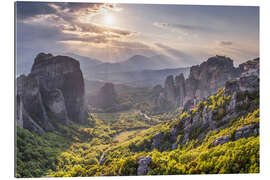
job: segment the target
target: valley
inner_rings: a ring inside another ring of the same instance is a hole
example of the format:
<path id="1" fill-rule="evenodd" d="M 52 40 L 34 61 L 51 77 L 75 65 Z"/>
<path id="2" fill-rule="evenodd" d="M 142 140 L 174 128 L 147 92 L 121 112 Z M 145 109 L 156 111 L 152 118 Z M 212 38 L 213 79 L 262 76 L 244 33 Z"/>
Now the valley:
<path id="1" fill-rule="evenodd" d="M 259 69 L 259 59 L 253 59 L 234 68 L 232 59 L 222 56 L 211 57 L 201 64 L 190 67 L 190 71 L 188 77 L 181 74 L 164 77 L 164 84 L 151 87 L 133 86 L 101 81 L 92 81 L 85 79 L 76 60 L 69 57 L 41 53 L 36 57 L 31 73 L 17 78 L 17 123 L 16 154 L 17 160 L 16 177 L 53 177 L 146 175 L 240 173 L 259 173 L 259 167 Z"/>

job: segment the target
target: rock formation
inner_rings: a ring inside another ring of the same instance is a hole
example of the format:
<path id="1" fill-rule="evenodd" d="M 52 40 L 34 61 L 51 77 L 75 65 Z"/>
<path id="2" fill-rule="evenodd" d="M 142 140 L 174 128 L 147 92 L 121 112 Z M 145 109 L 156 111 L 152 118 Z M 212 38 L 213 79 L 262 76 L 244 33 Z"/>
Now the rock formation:
<path id="1" fill-rule="evenodd" d="M 254 69 L 259 69 L 259 64 L 260 66 L 259 62 L 259 58 L 255 58 L 257 59 L 250 60 L 246 62 L 239 65 L 239 70 L 240 72 L 244 72 Z"/>
<path id="2" fill-rule="evenodd" d="M 169 143 L 171 147 L 169 149 L 175 149 L 180 145 L 180 146 L 192 139 L 197 139 L 201 141 L 206 137 L 206 133 L 211 130 L 215 130 L 224 128 L 236 118 L 247 116 L 248 113 L 253 112 L 258 109 L 259 103 L 259 68 L 253 64 L 253 66 L 245 69 L 237 78 L 230 79 L 224 82 L 224 88 L 222 88 L 216 93 L 212 97 L 200 99 L 200 102 L 195 104 L 194 108 L 184 108 L 178 122 L 173 126 L 169 132 L 159 132 L 152 137 L 151 142 L 151 149 L 156 149 L 160 151 L 163 151 L 167 149 L 163 144 Z M 249 125 L 246 125 L 235 130 L 235 132 L 233 136 L 226 135 L 219 137 L 213 141 L 212 145 L 214 146 L 245 137 L 256 136 L 259 134 L 259 124 L 253 124 Z M 217 104 L 218 99 L 223 100 L 219 102 L 220 105 L 211 106 L 212 99 L 219 98 L 214 100 Z M 191 99 L 184 105 L 191 107 L 192 102 Z M 200 77 L 195 74 L 191 75 L 194 79 Z M 197 72 L 199 68 L 195 68 Z M 179 139 L 179 134 L 181 138 Z"/>
<path id="3" fill-rule="evenodd" d="M 71 121 L 78 123 L 84 123 L 86 120 L 86 110 L 84 102 L 84 81 L 79 62 L 67 56 L 54 56 L 50 54 L 40 53 L 36 57 L 30 73 L 27 76 L 23 75 L 17 78 L 17 119 L 18 125 L 32 131 L 42 132 L 55 129 L 54 123 L 57 122 L 67 125 Z"/>
<path id="4" fill-rule="evenodd" d="M 97 106 L 104 109 L 114 106 L 117 104 L 118 104 L 117 95 L 115 91 L 114 85 L 111 83 L 105 83 L 103 87 L 102 87 L 98 93 L 97 98 Z"/>
<path id="5" fill-rule="evenodd" d="M 176 98 L 177 96 L 176 102 L 176 106 L 181 106 L 183 105 L 184 99 L 186 95 L 185 79 L 183 74 L 179 74 L 181 75 L 175 77 L 175 84 Z"/>
<path id="6" fill-rule="evenodd" d="M 214 146 L 221 145 L 230 141 L 238 140 L 239 139 L 244 137 L 247 138 L 253 135 L 255 136 L 259 135 L 259 129 L 258 125 L 254 125 L 250 124 L 252 125 L 247 125 L 237 129 L 233 137 L 231 137 L 228 135 L 222 136 L 214 140 L 212 144 Z"/>
<path id="7" fill-rule="evenodd" d="M 239 81 L 240 85 L 239 88 L 245 89 L 245 87 L 252 88 L 249 84 L 245 84 L 242 82 L 248 83 L 248 82 L 256 80 L 256 76 L 258 76 L 259 58 L 252 60 L 245 62 L 247 63 L 240 64 L 238 68 L 233 67 L 233 62 L 230 58 L 223 56 L 214 56 L 199 65 L 192 66 L 190 69 L 190 73 L 188 78 L 185 80 L 183 74 L 181 74 L 174 79 L 173 76 L 168 76 L 165 82 L 164 89 L 164 93 L 166 98 L 173 106 L 177 107 L 186 105 L 186 108 L 192 107 L 196 103 L 195 101 L 200 99 L 205 98 L 217 92 L 219 88 L 222 88 L 228 80 L 242 76 L 243 82 Z M 255 76 L 250 76 L 251 73 Z M 249 81 L 244 79 L 249 78 Z"/>
<path id="8" fill-rule="evenodd" d="M 186 100 L 190 99 L 194 96 L 199 98 L 206 97 L 207 97 L 212 94 L 217 92 L 219 88 L 224 87 L 225 82 L 233 77 L 234 71 L 233 61 L 231 59 L 224 56 L 216 56 L 210 58 L 205 62 L 204 62 L 198 66 L 195 66 L 191 67 L 191 69 L 189 77 L 186 86 L 186 92 L 188 92 Z"/>
<path id="9" fill-rule="evenodd" d="M 172 75 L 171 75 L 167 77 L 165 83 L 164 88 L 165 92 L 165 95 L 167 99 L 169 102 L 173 103 L 175 102 L 176 96 L 175 85 L 174 80 Z"/>
<path id="10" fill-rule="evenodd" d="M 148 172 L 150 168 L 149 166 L 152 161 L 152 158 L 149 156 L 145 156 L 147 157 L 141 157 L 138 162 L 137 176 L 138 175 L 146 175 Z"/>

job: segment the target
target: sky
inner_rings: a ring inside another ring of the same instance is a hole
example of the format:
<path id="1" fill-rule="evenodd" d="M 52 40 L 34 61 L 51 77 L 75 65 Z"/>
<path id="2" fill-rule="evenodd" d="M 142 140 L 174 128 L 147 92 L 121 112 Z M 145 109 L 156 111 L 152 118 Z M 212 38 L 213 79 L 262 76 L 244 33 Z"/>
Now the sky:
<path id="1" fill-rule="evenodd" d="M 259 7 L 229 6 L 195 6 L 189 5 L 121 4 L 82 3 L 48 2 L 16 2 L 16 36 L 17 64 L 32 64 L 35 56 L 40 52 L 51 53 L 55 55 L 71 53 L 92 58 L 98 59 L 105 62 L 118 62 L 123 61 L 137 54 L 148 56 L 161 55 L 165 55 L 179 67 L 189 66 L 200 63 L 210 57 L 217 55 L 224 55 L 233 59 L 236 65 L 259 56 Z"/>

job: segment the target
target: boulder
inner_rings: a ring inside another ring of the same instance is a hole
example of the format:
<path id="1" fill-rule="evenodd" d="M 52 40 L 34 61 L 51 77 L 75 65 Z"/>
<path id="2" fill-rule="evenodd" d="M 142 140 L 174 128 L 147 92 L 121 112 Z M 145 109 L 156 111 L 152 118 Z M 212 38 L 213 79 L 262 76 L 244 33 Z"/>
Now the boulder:
<path id="1" fill-rule="evenodd" d="M 251 92 L 258 91 L 259 89 L 259 80 L 258 76 L 251 74 L 252 75 L 241 77 L 240 76 L 239 83 L 239 87 L 241 91 L 246 91 Z"/>
<path id="2" fill-rule="evenodd" d="M 172 144 L 172 146 L 171 150 L 174 150 L 178 148 L 178 143 L 176 142 Z"/>
<path id="3" fill-rule="evenodd" d="M 253 135 L 258 135 L 259 133 L 259 129 L 256 125 L 252 124 L 248 125 L 247 125 L 237 129 L 234 135 L 234 139 L 236 140 L 241 138 L 245 138 L 244 137 L 246 138 L 249 137 Z"/>
<path id="4" fill-rule="evenodd" d="M 154 136 L 153 137 L 153 141 L 151 147 L 152 151 L 154 149 L 159 149 L 160 147 L 161 142 L 163 138 L 163 134 L 164 133 L 160 132 Z"/>
<path id="5" fill-rule="evenodd" d="M 137 175 L 145 175 L 147 174 L 149 170 L 149 166 L 152 161 L 152 158 L 148 156 L 144 156 L 144 157 L 139 158 L 138 164 Z"/>
<path id="6" fill-rule="evenodd" d="M 212 144 L 214 146 L 221 145 L 230 141 L 231 141 L 231 139 L 229 135 L 224 135 L 226 136 L 222 136 L 218 138 L 215 140 L 214 141 Z"/>

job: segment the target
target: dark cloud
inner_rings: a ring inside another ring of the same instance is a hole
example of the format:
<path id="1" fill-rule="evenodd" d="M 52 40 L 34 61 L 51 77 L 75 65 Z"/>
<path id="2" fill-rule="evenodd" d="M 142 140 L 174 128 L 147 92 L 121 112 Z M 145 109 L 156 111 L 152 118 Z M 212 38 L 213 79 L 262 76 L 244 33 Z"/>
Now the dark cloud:
<path id="1" fill-rule="evenodd" d="M 76 32 L 77 33 L 93 33 L 105 36 L 103 39 L 107 38 L 105 37 L 115 38 L 123 36 L 129 36 L 135 33 L 130 31 L 120 29 L 112 28 L 108 27 L 100 26 L 90 23 L 83 23 L 79 22 L 78 17 L 85 15 L 88 15 L 92 13 L 97 13 L 101 8 L 110 9 L 114 8 L 116 6 L 111 4 L 91 3 L 59 3 L 61 2 L 56 3 L 34 2 L 19 2 L 15 5 L 17 5 L 17 12 L 18 19 L 25 20 L 30 17 L 33 18 L 27 21 L 33 24 L 33 22 L 39 24 L 46 24 L 50 28 L 54 28 L 53 25 L 59 28 L 58 32 L 63 30 Z M 47 16 L 37 16 L 39 15 L 49 15 Z M 45 26 L 44 26 L 45 30 L 49 29 Z M 72 39 L 76 39 L 74 36 Z M 26 21 L 21 21 L 24 22 L 28 23 Z"/>
<path id="2" fill-rule="evenodd" d="M 65 11 L 69 13 L 73 13 L 75 12 L 82 11 L 85 13 L 95 13 L 99 11 L 101 7 L 103 7 L 109 9 L 114 7 L 114 5 L 99 3 L 83 3 L 63 2 L 17 2 L 16 5 L 16 9 L 17 17 L 20 21 L 21 20 L 37 16 L 38 15 L 45 15 L 54 14 L 59 15 L 58 12 L 57 8 L 59 8 L 59 10 Z"/>
<path id="3" fill-rule="evenodd" d="M 17 6 L 17 16 L 20 19 L 17 23 L 17 52 L 20 57 L 17 62 L 24 62 L 29 58 L 25 52 L 29 52 L 33 55 L 42 51 L 56 53 L 71 49 L 74 51 L 87 52 L 87 51 L 91 52 L 91 55 L 107 59 L 110 54 L 113 53 L 113 58 L 119 56 L 118 60 L 124 57 L 128 57 L 134 54 L 155 55 L 156 53 L 152 46 L 151 46 L 139 41 L 128 39 L 126 39 L 137 32 L 103 26 L 90 23 L 84 23 L 78 18 L 91 15 L 91 13 L 101 13 L 97 12 L 102 8 L 109 9 L 116 7 L 113 5 L 104 4 L 66 3 L 49 3 L 21 2 L 16 4 Z M 74 42 L 80 42 L 78 43 L 72 43 Z"/>
<path id="4" fill-rule="evenodd" d="M 56 10 L 50 6 L 49 5 L 47 2 L 16 2 L 16 8 L 17 18 L 20 19 L 26 19 L 30 17 L 33 17 L 39 15 L 52 14 L 56 13 Z"/>
<path id="5" fill-rule="evenodd" d="M 173 58 L 179 59 L 181 64 L 184 65 L 189 65 L 198 63 L 193 57 L 183 52 L 182 51 L 168 46 L 160 43 L 155 43 L 155 45 L 162 49 L 169 55 L 175 57 Z"/>
<path id="6" fill-rule="evenodd" d="M 94 43 L 107 43 L 109 38 L 119 38 L 119 36 L 115 35 L 98 34 L 91 36 L 87 35 L 83 35 L 77 36 L 79 35 L 73 34 L 64 33 L 57 27 L 53 26 L 49 26 L 37 24 L 18 23 L 17 26 L 17 42 L 24 42 L 22 43 L 31 42 L 35 42 L 40 41 L 38 42 L 56 41 L 54 42 L 61 41 L 76 41 Z"/>
<path id="7" fill-rule="evenodd" d="M 233 45 L 233 42 L 229 41 L 221 41 L 219 44 L 222 46 L 229 46 Z"/>
<path id="8" fill-rule="evenodd" d="M 67 2 L 65 3 L 52 3 L 55 5 L 59 7 L 60 7 L 60 9 L 64 10 L 68 10 L 70 12 L 74 12 L 82 10 L 82 9 L 87 11 L 91 11 L 95 12 L 99 10 L 99 8 L 104 4 L 100 3 L 79 3 L 71 2 Z"/>

